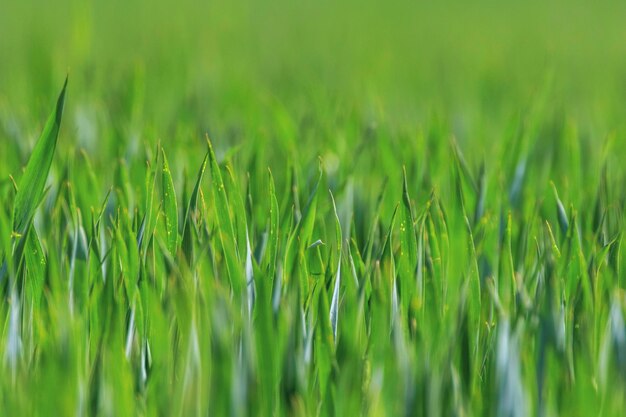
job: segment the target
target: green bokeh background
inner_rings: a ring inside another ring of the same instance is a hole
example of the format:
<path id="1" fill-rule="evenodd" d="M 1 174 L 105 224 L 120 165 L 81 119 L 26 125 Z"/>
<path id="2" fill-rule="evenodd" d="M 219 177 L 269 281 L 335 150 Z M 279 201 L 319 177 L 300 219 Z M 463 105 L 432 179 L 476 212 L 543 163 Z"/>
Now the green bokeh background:
<path id="1" fill-rule="evenodd" d="M 65 75 L 70 74 L 70 90 L 60 149 L 84 149 L 95 158 L 95 169 L 107 179 L 109 162 L 121 158 L 130 160 L 158 141 L 172 148 L 174 166 L 198 166 L 204 147 L 204 136 L 207 132 L 216 143 L 218 154 L 237 144 L 255 151 L 263 165 L 279 168 L 287 160 L 314 165 L 318 155 L 341 161 L 352 159 L 362 131 L 373 126 L 385 126 L 392 141 L 412 141 L 422 132 L 442 130 L 445 138 L 454 136 L 474 163 L 495 157 L 490 144 L 499 144 L 517 122 L 533 118 L 533 108 L 540 107 L 545 119 L 576 120 L 576 129 L 588 147 L 601 146 L 612 133 L 620 137 L 626 126 L 622 106 L 626 98 L 626 4 L 607 0 L 591 5 L 581 1 L 478 2 L 275 1 L 262 2 L 140 1 L 3 1 L 0 6 L 0 146 L 2 178 L 17 171 L 25 162 Z M 411 155 L 393 151 L 388 165 L 412 164 Z M 611 149 L 616 159 L 626 155 L 626 146 Z M 554 138 L 547 134 L 540 139 L 549 147 Z"/>
<path id="2" fill-rule="evenodd" d="M 522 2 L 445 2 L 306 1 L 230 2 L 170 1 L 31 1 L 4 1 L 0 6 L 0 87 L 2 108 L 20 118 L 33 113 L 30 103 L 37 103 L 42 115 L 66 73 L 71 73 L 73 106 L 98 105 L 115 114 L 114 122 L 131 117 L 129 109 L 112 97 L 132 94 L 132 86 L 138 83 L 143 91 L 137 116 L 160 129 L 170 128 L 183 108 L 196 112 L 200 120 L 215 129 L 245 122 L 243 113 L 267 113 L 267 100 L 280 100 L 293 114 L 302 114 L 317 100 L 340 101 L 342 106 L 355 106 L 365 113 L 379 111 L 404 121 L 424 120 L 429 111 L 439 111 L 470 122 L 475 114 L 488 114 L 497 120 L 529 104 L 549 73 L 554 76 L 554 103 L 588 123 L 614 124 L 621 119 L 616 104 L 623 101 L 626 90 L 626 4 L 606 1 L 590 5 L 581 1 Z"/>

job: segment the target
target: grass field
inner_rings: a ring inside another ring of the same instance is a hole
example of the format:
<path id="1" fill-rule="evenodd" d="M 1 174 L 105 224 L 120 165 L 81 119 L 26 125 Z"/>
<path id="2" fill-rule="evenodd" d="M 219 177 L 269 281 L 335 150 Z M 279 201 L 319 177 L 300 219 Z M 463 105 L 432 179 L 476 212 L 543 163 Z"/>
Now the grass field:
<path id="1" fill-rule="evenodd" d="M 626 193 L 626 5 L 604 0 L 592 7 L 583 2 L 447 2 L 429 5 L 406 2 L 344 1 L 199 2 L 194 0 L 31 1 L 0 1 L 0 416 L 620 416 L 626 414 L 626 303 L 623 240 Z"/>

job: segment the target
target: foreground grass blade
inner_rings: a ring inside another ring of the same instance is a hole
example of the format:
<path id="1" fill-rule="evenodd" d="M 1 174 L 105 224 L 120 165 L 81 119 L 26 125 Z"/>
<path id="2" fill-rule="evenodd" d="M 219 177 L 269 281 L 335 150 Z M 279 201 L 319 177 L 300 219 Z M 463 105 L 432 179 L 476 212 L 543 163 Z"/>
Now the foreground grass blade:
<path id="1" fill-rule="evenodd" d="M 166 228 L 166 239 L 167 247 L 171 255 L 175 256 L 178 244 L 178 210 L 175 190 L 170 170 L 165 151 L 161 149 L 163 158 L 162 177 L 162 191 L 164 215 Z"/>
<path id="2" fill-rule="evenodd" d="M 415 229 L 415 225 L 408 188 L 406 174 L 406 170 L 403 168 L 403 179 L 402 206 L 400 210 L 400 258 L 398 263 L 401 282 L 400 287 L 402 302 L 406 306 L 417 288 L 416 275 L 418 259 L 417 244 L 417 239 Z"/>
<path id="3" fill-rule="evenodd" d="M 334 198 L 331 191 L 330 195 L 332 202 L 333 211 L 335 222 L 335 227 L 336 243 L 335 241 L 337 256 L 337 268 L 335 276 L 335 280 L 330 309 L 330 321 L 334 340 L 336 341 L 337 337 L 337 330 L 339 306 L 339 294 L 341 286 L 341 265 L 342 243 L 342 234 L 341 227 Z"/>
<path id="4" fill-rule="evenodd" d="M 186 209 L 184 218 L 182 231 L 183 247 L 185 255 L 189 263 L 193 263 L 193 249 L 192 232 L 191 230 L 193 226 L 192 224 L 197 208 L 201 185 L 209 156 L 208 150 L 202 162 L 198 172 L 195 184 Z"/>
<path id="5" fill-rule="evenodd" d="M 317 207 L 317 200 L 318 190 L 322 175 L 322 170 L 320 165 L 318 178 L 309 198 L 308 203 L 302 216 L 298 222 L 295 229 L 290 236 L 287 245 L 285 253 L 284 271 L 287 283 L 292 275 L 296 275 L 294 269 L 303 255 L 305 249 L 309 245 L 314 224 Z M 306 283 L 303 283 L 303 287 L 307 287 Z"/>
<path id="6" fill-rule="evenodd" d="M 255 295 L 255 286 L 252 259 L 252 252 L 246 214 L 240 189 L 237 183 L 230 165 L 226 165 L 226 188 L 230 197 L 229 204 L 232 209 L 233 219 L 235 223 L 234 229 L 236 233 L 237 238 L 236 242 L 240 259 L 245 258 L 244 265 L 246 289 L 248 296 L 248 311 L 252 313 Z M 243 252 L 245 247 L 245 255 Z"/>
<path id="7" fill-rule="evenodd" d="M 219 166 L 210 140 L 207 140 L 209 151 L 209 167 L 211 175 L 212 192 L 214 200 L 220 239 L 222 246 L 231 287 L 236 298 L 240 299 L 244 295 L 245 282 L 240 263 L 240 257 L 237 245 L 235 231 L 231 219 L 230 208 Z"/>
<path id="8" fill-rule="evenodd" d="M 39 307 L 43 292 L 46 268 L 46 260 L 45 255 L 35 228 L 31 228 L 28 232 L 25 254 L 25 259 L 27 282 L 25 282 L 27 290 L 28 298 L 33 300 L 34 307 Z"/>
<path id="9" fill-rule="evenodd" d="M 269 227 L 268 244 L 265 257 L 264 266 L 267 276 L 273 279 L 278 255 L 279 233 L 279 222 L 280 222 L 278 202 L 276 196 L 274 181 L 271 170 L 268 170 L 269 192 L 270 205 L 269 222 Z"/>
<path id="10" fill-rule="evenodd" d="M 564 237 L 567 233 L 569 228 L 569 221 L 564 206 L 559 197 L 555 184 L 551 183 L 552 188 L 554 196 L 556 203 L 556 209 L 559 226 Z"/>
<path id="11" fill-rule="evenodd" d="M 56 147 L 64 106 L 67 83 L 68 79 L 66 78 L 54 110 L 50 115 L 28 161 L 25 171 L 20 181 L 18 191 L 15 198 L 13 214 L 13 232 L 19 235 L 24 235 L 42 198 L 46 182 L 51 166 Z"/>

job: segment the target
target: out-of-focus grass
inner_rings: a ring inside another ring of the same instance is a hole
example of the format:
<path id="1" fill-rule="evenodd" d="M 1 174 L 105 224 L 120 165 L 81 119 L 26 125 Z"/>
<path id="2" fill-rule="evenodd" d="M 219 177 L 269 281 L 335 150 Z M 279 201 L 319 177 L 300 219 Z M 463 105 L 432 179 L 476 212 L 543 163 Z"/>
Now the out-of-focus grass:
<path id="1" fill-rule="evenodd" d="M 261 5 L 241 1 L 207 4 L 186 0 L 178 2 L 60 2 L 3 2 L 0 17 L 0 109 L 10 125 L 2 130 L 17 130 L 32 141 L 37 133 L 36 122 L 46 115 L 46 98 L 54 96 L 58 80 L 70 70 L 74 84 L 71 126 L 82 131 L 80 144 L 113 156 L 132 147 L 134 141 L 99 141 L 95 145 L 96 120 L 128 134 L 152 129 L 140 139 L 166 141 L 180 130 L 193 131 L 196 146 L 203 146 L 200 137 L 208 130 L 230 144 L 228 132 L 259 130 L 273 122 L 277 106 L 295 120 L 318 111 L 317 107 L 330 114 L 355 112 L 374 119 L 382 115 L 406 126 L 428 121 L 433 115 L 451 124 L 460 141 L 466 136 L 498 136 L 512 115 L 532 106 L 549 77 L 553 92 L 548 101 L 550 110 L 575 117 L 590 134 L 604 136 L 611 129 L 623 128 L 618 104 L 623 101 L 626 54 L 621 23 L 624 7 L 609 2 L 591 7 L 582 2 L 513 4 L 445 2 L 437 5 L 415 5 L 405 1 L 384 5 L 373 2 L 300 2 L 274 1 Z"/>
<path id="2" fill-rule="evenodd" d="M 622 238 L 623 231 L 626 77 L 625 6 L 611 1 L 590 6 L 582 2 L 495 2 L 416 4 L 409 2 L 223 2 L 116 1 L 0 2 L 0 265 L 0 353 L 0 414 L 7 415 L 525 415 L 623 415 L 626 356 Z M 43 126 L 68 71 L 70 82 L 56 152 Z"/>

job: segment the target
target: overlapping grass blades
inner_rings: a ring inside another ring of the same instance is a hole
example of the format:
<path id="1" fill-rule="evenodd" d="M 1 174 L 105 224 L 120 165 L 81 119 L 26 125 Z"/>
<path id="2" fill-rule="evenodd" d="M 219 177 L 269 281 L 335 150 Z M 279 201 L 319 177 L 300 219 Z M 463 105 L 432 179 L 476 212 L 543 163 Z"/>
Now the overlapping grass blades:
<path id="1" fill-rule="evenodd" d="M 0 184 L 0 194 L 7 203 L 0 210 L 1 251 L 5 256 L 4 280 L 5 293 L 0 349 L 6 378 L 0 385 L 0 410 L 9 415 L 53 414 L 108 415 L 509 415 L 621 415 L 624 409 L 624 296 L 622 288 L 623 176 L 614 159 L 591 152 L 588 163 L 573 146 L 570 161 L 597 168 L 597 178 L 567 177 L 569 155 L 546 156 L 539 139 L 525 137 L 479 152 L 462 140 L 447 142 L 451 134 L 435 120 L 431 132 L 412 141 L 397 138 L 384 117 L 378 131 L 365 130 L 357 116 L 348 122 L 328 121 L 329 126 L 345 128 L 354 144 L 363 139 L 362 149 L 328 151 L 320 161 L 295 154 L 287 164 L 283 158 L 296 144 L 284 138 L 290 149 L 266 147 L 254 136 L 240 146 L 230 147 L 237 138 L 217 129 L 213 141 L 206 142 L 185 131 L 191 150 L 147 142 L 141 153 L 121 152 L 103 163 L 97 155 L 68 148 L 59 153 L 64 169 L 47 176 L 32 208 L 21 195 L 26 172 L 16 188 L 9 180 Z M 19 201 L 26 215 L 26 228 L 19 229 L 12 203 Z M 558 129 L 559 142 L 578 140 L 572 131 Z M 531 120 L 529 128 L 538 133 L 547 121 Z M 290 120 L 288 132 L 307 133 Z M 519 149 L 522 156 L 510 155 L 508 147 Z M 45 181 L 52 183 L 46 199 Z M 277 118 L 289 117 L 283 108 Z"/>

